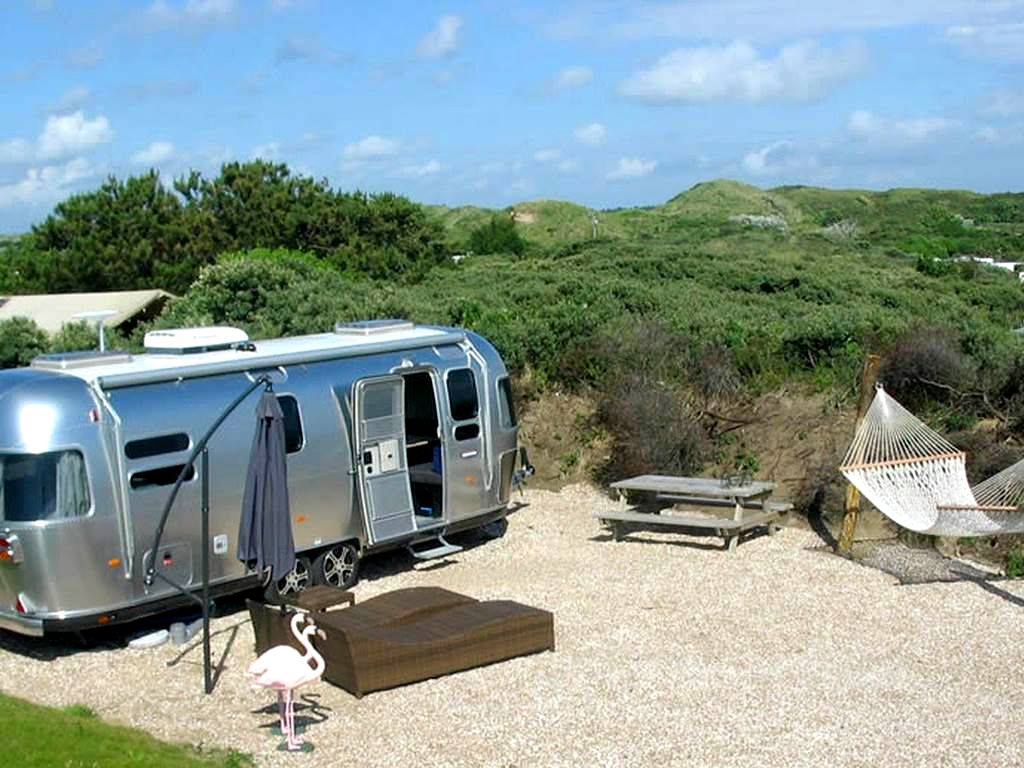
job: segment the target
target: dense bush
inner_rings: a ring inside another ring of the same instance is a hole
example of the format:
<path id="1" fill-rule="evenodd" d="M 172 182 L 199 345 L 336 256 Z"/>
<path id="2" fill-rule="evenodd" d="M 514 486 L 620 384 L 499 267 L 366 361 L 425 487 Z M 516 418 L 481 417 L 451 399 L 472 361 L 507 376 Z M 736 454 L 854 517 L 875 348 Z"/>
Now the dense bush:
<path id="1" fill-rule="evenodd" d="M 486 223 L 472 230 L 469 236 L 469 247 L 474 253 L 495 254 L 499 253 L 521 255 L 526 250 L 527 244 L 519 233 L 511 216 L 504 214 L 494 214 Z"/>
<path id="2" fill-rule="evenodd" d="M 375 315 L 376 306 L 368 299 L 373 292 L 369 286 L 325 266 L 309 255 L 287 251 L 261 249 L 243 253 L 227 254 L 216 264 L 204 267 L 198 279 L 186 296 L 171 301 L 156 323 L 157 328 L 226 324 L 243 328 L 254 338 L 276 337 L 330 331 L 335 322 Z"/>
<path id="3" fill-rule="evenodd" d="M 49 346 L 50 351 L 55 353 L 90 350 L 98 348 L 98 334 L 96 328 L 83 321 L 71 323 L 65 323 L 50 341 Z M 110 349 L 118 346 L 113 337 L 113 329 L 105 329 L 105 339 Z"/>
<path id="4" fill-rule="evenodd" d="M 703 466 L 706 437 L 699 422 L 685 405 L 685 401 L 672 388 L 641 373 L 632 373 L 608 382 L 602 400 L 599 414 L 612 436 L 612 451 L 607 469 L 610 475 L 626 477 L 649 473 L 687 476 L 696 473 Z"/>
<path id="5" fill-rule="evenodd" d="M 973 388 L 975 377 L 971 362 L 961 350 L 959 340 L 955 332 L 946 329 L 914 328 L 899 338 L 885 353 L 879 379 L 893 396 L 912 410 L 932 399 L 949 401 L 951 394 L 967 392 Z"/>
<path id="6" fill-rule="evenodd" d="M 48 350 L 49 340 L 46 333 L 42 330 L 30 319 L 23 317 L 16 317 L 6 320 L 0 321 L 0 367 L 7 368 L 27 365 L 34 357 Z"/>

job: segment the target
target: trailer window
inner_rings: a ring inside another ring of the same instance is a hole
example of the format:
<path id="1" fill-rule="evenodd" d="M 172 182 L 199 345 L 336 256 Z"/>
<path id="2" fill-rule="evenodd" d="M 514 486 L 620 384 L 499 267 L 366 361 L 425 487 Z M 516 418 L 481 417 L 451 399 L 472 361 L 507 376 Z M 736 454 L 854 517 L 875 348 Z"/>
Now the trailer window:
<path id="1" fill-rule="evenodd" d="M 139 459 L 162 454 L 179 452 L 187 449 L 190 445 L 190 440 L 187 434 L 183 433 L 162 435 L 130 441 L 125 446 L 126 456 L 131 459 Z"/>
<path id="2" fill-rule="evenodd" d="M 296 397 L 289 395 L 280 395 L 278 400 L 284 415 L 285 441 L 286 453 L 293 453 L 302 449 L 304 442 L 304 437 L 299 409 Z"/>
<path id="3" fill-rule="evenodd" d="M 507 376 L 498 381 L 499 407 L 499 413 L 501 426 L 506 429 L 511 429 L 517 426 L 517 422 L 512 395 L 510 380 Z"/>
<path id="4" fill-rule="evenodd" d="M 146 488 L 173 485 L 185 464 L 178 464 L 137 472 L 131 475 L 130 485 L 133 490 L 137 490 Z M 195 470 L 194 465 L 190 465 L 184 480 L 189 481 L 195 477 Z"/>
<path id="5" fill-rule="evenodd" d="M 24 522 L 46 520 L 69 519 L 88 515 L 91 505 L 87 474 L 82 454 L 77 451 L 60 451 L 33 455 L 10 455 L 0 458 L 0 520 Z"/>
<path id="6" fill-rule="evenodd" d="M 452 418 L 456 421 L 462 421 L 475 418 L 478 414 L 478 401 L 474 373 L 469 369 L 459 369 L 450 372 L 447 379 L 447 388 Z"/>

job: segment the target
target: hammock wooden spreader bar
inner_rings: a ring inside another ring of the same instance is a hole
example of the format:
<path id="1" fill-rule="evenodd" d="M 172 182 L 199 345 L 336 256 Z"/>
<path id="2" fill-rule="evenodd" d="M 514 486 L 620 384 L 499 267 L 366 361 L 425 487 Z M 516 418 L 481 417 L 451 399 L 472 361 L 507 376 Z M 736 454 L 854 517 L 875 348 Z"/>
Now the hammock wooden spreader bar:
<path id="1" fill-rule="evenodd" d="M 849 465 L 840 466 L 840 471 L 844 472 L 852 470 L 858 470 L 873 469 L 923 462 L 933 459 L 956 458 L 966 458 L 966 454 L 962 452 L 952 452 L 954 453 L 940 454 L 923 458 L 908 458 Z"/>
<path id="2" fill-rule="evenodd" d="M 879 387 L 869 409 L 848 450 L 840 470 L 853 485 L 886 516 L 905 528 L 927 534 L 965 537 L 1024 532 L 1024 515 L 1020 508 L 1024 498 L 1024 459 L 972 488 L 967 479 L 964 454 L 908 411 Z"/>

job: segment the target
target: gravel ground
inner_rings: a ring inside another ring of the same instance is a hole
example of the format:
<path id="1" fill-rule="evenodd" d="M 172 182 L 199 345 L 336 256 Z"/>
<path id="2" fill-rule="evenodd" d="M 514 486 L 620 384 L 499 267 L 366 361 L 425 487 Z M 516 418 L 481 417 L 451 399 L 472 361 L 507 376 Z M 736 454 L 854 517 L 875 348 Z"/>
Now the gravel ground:
<path id="1" fill-rule="evenodd" d="M 557 650 L 357 699 L 323 682 L 304 689 L 308 706 L 296 712 L 313 752 L 281 754 L 270 693 L 251 690 L 242 673 L 253 657 L 251 627 L 241 611 L 215 620 L 214 660 L 224 657 L 224 672 L 212 697 L 202 696 L 200 645 L 139 651 L 110 647 L 85 651 L 0 637 L 0 689 L 48 705 L 88 704 L 106 719 L 143 728 L 161 738 L 250 752 L 260 766 L 645 766 L 678 765 L 751 766 L 1024 766 L 1024 701 L 1018 655 L 1010 652 L 1020 636 L 1024 584 L 1009 582 L 991 592 L 974 581 L 899 587 L 892 576 L 814 551 L 821 541 L 811 532 L 792 529 L 744 542 L 735 553 L 722 552 L 718 540 L 642 532 L 614 543 L 591 514 L 613 504 L 597 490 L 580 484 L 556 493 L 530 490 L 504 538 L 467 549 L 448 562 L 410 569 L 404 556 L 377 558 L 356 590 L 360 600 L 396 587 L 433 584 L 485 598 L 511 598 L 555 612 Z"/>

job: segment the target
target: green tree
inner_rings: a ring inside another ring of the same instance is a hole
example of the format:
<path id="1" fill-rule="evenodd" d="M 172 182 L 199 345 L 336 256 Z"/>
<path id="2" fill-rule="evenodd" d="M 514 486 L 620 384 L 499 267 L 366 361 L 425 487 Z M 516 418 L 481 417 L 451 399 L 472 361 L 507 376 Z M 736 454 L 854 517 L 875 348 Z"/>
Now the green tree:
<path id="1" fill-rule="evenodd" d="M 502 214 L 494 214 L 488 222 L 476 228 L 470 233 L 469 246 L 472 251 L 483 254 L 502 253 L 509 253 L 517 255 L 522 255 L 526 249 L 527 244 L 516 229 L 514 220 L 509 216 Z"/>
<path id="2" fill-rule="evenodd" d="M 31 252 L 22 256 L 22 271 L 27 284 L 42 292 L 100 291 L 158 287 L 179 291 L 187 287 L 197 266 L 186 248 L 187 240 L 180 199 L 164 187 L 155 171 L 121 181 L 111 176 L 97 191 L 72 196 L 56 206 L 54 212 L 32 230 Z"/>
<path id="3" fill-rule="evenodd" d="M 426 269 L 443 262 L 450 250 L 440 224 L 428 219 L 422 207 L 403 197 L 389 193 L 370 195 L 361 192 L 345 193 L 332 190 L 326 182 L 292 174 L 287 166 L 259 160 L 247 163 L 227 163 L 217 178 L 205 179 L 196 171 L 174 184 L 186 202 L 186 217 L 191 234 L 190 249 L 208 263 L 221 253 L 258 248 L 278 248 L 311 253 L 340 270 L 364 272 L 378 277 L 421 276 Z"/>
<path id="4" fill-rule="evenodd" d="M 174 191 L 166 188 L 155 171 L 122 181 L 111 177 L 97 190 L 67 198 L 19 244 L 3 248 L 0 289 L 44 292 L 117 290 L 158 287 L 177 293 L 185 292 L 203 265 L 213 263 L 221 253 L 263 248 L 303 251 L 342 271 L 356 271 L 389 278 L 416 279 L 447 258 L 449 247 L 441 225 L 427 217 L 422 207 L 401 196 L 390 194 L 343 193 L 331 189 L 327 182 L 293 174 L 286 165 L 256 161 L 225 164 L 217 177 L 208 180 L 195 170 L 174 182 Z"/>

